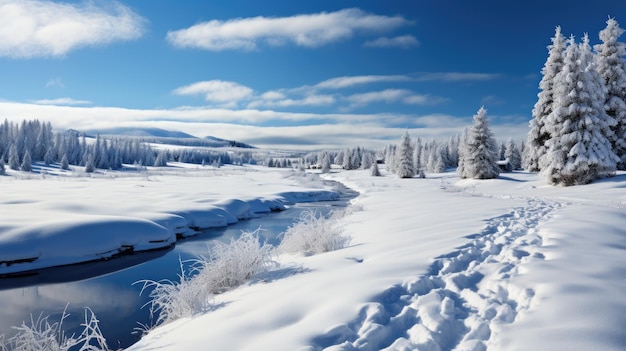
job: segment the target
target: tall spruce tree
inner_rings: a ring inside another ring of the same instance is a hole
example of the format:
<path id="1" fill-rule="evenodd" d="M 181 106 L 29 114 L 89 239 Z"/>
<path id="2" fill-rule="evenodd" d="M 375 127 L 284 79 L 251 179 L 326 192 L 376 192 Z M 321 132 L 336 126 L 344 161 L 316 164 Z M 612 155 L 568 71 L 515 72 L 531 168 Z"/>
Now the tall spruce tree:
<path id="1" fill-rule="evenodd" d="M 541 72 L 543 76 L 539 84 L 540 91 L 538 94 L 538 99 L 532 111 L 532 118 L 529 124 L 530 129 L 528 133 L 526 146 L 523 158 L 523 166 L 527 171 L 536 172 L 540 170 L 540 159 L 547 152 L 546 141 L 551 137 L 548 131 L 544 126 L 546 117 L 553 111 L 554 95 L 554 80 L 556 76 L 561 70 L 563 66 L 564 56 L 564 51 L 566 47 L 566 43 L 565 39 L 562 35 L 560 26 L 556 26 L 555 35 L 552 39 L 552 44 L 548 46 L 549 54 L 547 59 Z"/>
<path id="2" fill-rule="evenodd" d="M 618 22 L 610 17 L 607 21 L 607 27 L 599 32 L 599 37 L 603 43 L 595 45 L 597 70 L 602 78 L 607 91 L 604 107 L 607 114 L 614 119 L 616 124 L 612 127 L 613 135 L 609 136 L 613 151 L 620 159 L 617 165 L 618 169 L 622 170 L 626 169 L 626 60 L 623 58 L 626 53 L 626 44 L 618 41 L 619 37 L 624 33 L 624 29 L 620 28 Z"/>
<path id="3" fill-rule="evenodd" d="M 608 136 L 611 132 L 610 128 L 615 125 L 615 120 L 606 113 L 604 107 L 606 89 L 596 69 L 587 34 L 581 44 L 577 44 L 572 36 L 568 41 L 563 68 L 555 78 L 554 108 L 552 112 L 546 119 L 546 128 L 552 137 L 546 143 L 548 147 L 547 153 L 540 160 L 542 173 L 550 184 L 568 186 L 588 183 L 598 178 L 614 174 L 618 157 L 613 153 Z"/>
<path id="4" fill-rule="evenodd" d="M 457 170 L 459 177 L 463 178 L 486 179 L 496 178 L 499 174 L 499 167 L 497 163 L 499 157 L 497 144 L 490 129 L 486 114 L 486 109 L 482 106 L 473 117 L 474 122 L 463 139 L 459 151 L 459 166 Z"/>
<path id="5" fill-rule="evenodd" d="M 505 159 L 507 159 L 510 165 L 512 171 L 521 168 L 521 154 L 515 143 L 512 138 L 509 138 L 506 145 L 505 155 Z"/>
<path id="6" fill-rule="evenodd" d="M 406 130 L 401 139 L 400 145 L 397 150 L 397 165 L 396 174 L 401 178 L 412 178 L 415 174 L 414 166 L 413 161 L 413 148 L 411 139 L 408 132 Z"/>

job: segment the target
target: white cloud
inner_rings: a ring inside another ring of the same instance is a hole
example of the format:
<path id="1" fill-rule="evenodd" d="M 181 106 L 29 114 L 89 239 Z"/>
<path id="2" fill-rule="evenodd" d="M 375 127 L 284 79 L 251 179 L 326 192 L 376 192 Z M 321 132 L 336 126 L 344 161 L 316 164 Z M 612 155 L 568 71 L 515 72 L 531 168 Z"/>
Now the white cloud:
<path id="1" fill-rule="evenodd" d="M 51 79 L 47 82 L 46 83 L 45 87 L 48 88 L 64 88 L 64 85 L 61 79 L 57 77 L 58 78 L 52 79 Z"/>
<path id="2" fill-rule="evenodd" d="M 271 107 L 283 107 L 306 106 L 326 106 L 334 104 L 337 100 L 331 95 L 318 95 L 314 94 L 298 99 L 287 98 L 284 96 L 280 99 L 272 99 L 256 100 L 252 102 L 248 105 L 248 108 Z"/>
<path id="3" fill-rule="evenodd" d="M 355 94 L 346 97 L 346 100 L 350 102 L 350 108 L 362 107 L 374 103 L 397 103 L 397 102 L 406 104 L 423 105 L 431 105 L 439 103 L 446 99 L 439 97 L 435 97 L 428 95 L 416 94 L 409 90 L 403 89 L 387 89 L 380 91 Z"/>
<path id="4" fill-rule="evenodd" d="M 317 47 L 347 39 L 364 32 L 382 32 L 392 30 L 412 23 L 400 16 L 393 17 L 369 14 L 359 9 L 354 8 L 331 12 L 325 12 L 314 14 L 307 14 L 276 18 L 264 17 L 242 18 L 225 21 L 213 20 L 197 24 L 188 28 L 169 32 L 166 38 L 172 45 L 182 48 L 198 48 L 215 51 L 230 50 L 256 50 L 261 42 L 271 46 L 281 46 L 290 43 L 300 46 L 309 47 Z"/>
<path id="5" fill-rule="evenodd" d="M 44 99 L 33 101 L 33 103 L 41 105 L 71 105 L 69 106 L 76 105 L 88 105 L 92 104 L 92 102 L 87 100 L 77 100 L 70 98 L 65 97 L 67 98 L 48 99 Z"/>
<path id="6" fill-rule="evenodd" d="M 219 103 L 229 105 L 235 104 L 244 99 L 251 97 L 253 93 L 253 89 L 235 82 L 218 80 L 211 80 L 209 81 L 203 81 L 194 83 L 186 86 L 180 87 L 174 90 L 172 94 L 179 95 L 202 95 L 206 101 Z"/>
<path id="7" fill-rule="evenodd" d="M 19 58 L 46 57 L 59 57 L 78 47 L 103 45 L 116 41 L 136 39 L 144 33 L 145 20 L 125 6 L 117 2 L 112 2 L 103 7 L 98 7 L 92 1 L 81 4 L 58 3 L 42 0 L 5 0 L 0 2 L 0 56 Z"/>
<path id="8" fill-rule="evenodd" d="M 483 81 L 495 79 L 499 77 L 499 74 L 477 73 L 451 72 L 440 72 L 436 73 L 425 73 L 419 76 L 416 80 L 421 81 L 443 81 L 448 82 L 471 81 Z"/>
<path id="9" fill-rule="evenodd" d="M 283 93 L 278 91 L 270 91 L 263 93 L 261 96 L 262 99 L 267 100 L 276 100 L 285 99 L 286 97 L 287 96 Z"/>
<path id="10" fill-rule="evenodd" d="M 9 121 L 18 122 L 31 119 L 35 116 L 45 121 L 50 121 L 55 129 L 60 131 L 70 128 L 81 130 L 103 129 L 114 127 L 154 127 L 183 132 L 200 137 L 209 135 L 247 142 L 259 147 L 270 148 L 311 150 L 316 149 L 338 148 L 358 145 L 375 148 L 382 147 L 390 143 L 397 143 L 405 129 L 409 126 L 412 135 L 418 135 L 426 139 L 435 138 L 446 138 L 460 134 L 463 126 L 471 124 L 471 117 L 465 117 L 466 124 L 461 119 L 450 116 L 423 116 L 396 114 L 324 114 L 280 112 L 269 110 L 236 110 L 201 108 L 162 109 L 144 110 L 108 107 L 88 107 L 26 104 L 13 102 L 0 102 L 0 115 L 7 116 Z M 528 127 L 526 118 L 518 118 L 504 124 L 491 124 L 495 134 L 510 136 L 517 140 L 523 140 L 526 136 Z M 301 125 L 286 127 L 270 127 L 262 125 L 273 121 L 287 121 Z M 492 121 L 499 120 L 494 115 Z"/>
<path id="11" fill-rule="evenodd" d="M 363 85 L 384 82 L 398 82 L 411 81 L 410 77 L 402 75 L 364 75 L 360 76 L 347 76 L 332 78 L 321 82 L 315 85 L 314 88 L 323 89 L 338 89 L 347 88 L 359 85 Z"/>
<path id="12" fill-rule="evenodd" d="M 364 46 L 368 47 L 381 48 L 398 48 L 407 49 L 419 46 L 419 42 L 414 36 L 410 35 L 404 35 L 391 38 L 383 37 L 364 43 Z"/>

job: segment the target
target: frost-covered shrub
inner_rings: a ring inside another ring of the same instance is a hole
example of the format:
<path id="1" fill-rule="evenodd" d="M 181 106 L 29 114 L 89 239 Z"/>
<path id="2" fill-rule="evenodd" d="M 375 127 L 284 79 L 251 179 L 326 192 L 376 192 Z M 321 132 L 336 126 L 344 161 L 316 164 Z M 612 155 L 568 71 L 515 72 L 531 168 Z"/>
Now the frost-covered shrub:
<path id="1" fill-rule="evenodd" d="M 277 265 L 273 258 L 273 246 L 264 243 L 260 244 L 258 230 L 253 232 L 245 232 L 237 239 L 232 239 L 229 244 L 218 242 L 209 248 L 208 256 L 195 259 L 189 274 L 185 274 L 182 263 L 178 282 L 168 280 L 158 281 L 145 280 L 138 283 L 143 283 L 142 293 L 148 288 L 153 288 L 149 296 L 152 300 L 148 303 L 152 319 L 156 316 L 155 325 L 160 325 L 210 309 L 212 305 L 212 296 L 243 284 L 258 274 L 266 271 Z"/>
<path id="2" fill-rule="evenodd" d="M 174 321 L 181 318 L 187 317 L 204 310 L 210 306 L 212 294 L 209 290 L 200 285 L 199 281 L 189 277 L 185 274 L 183 266 L 181 261 L 181 271 L 178 282 L 169 280 L 155 281 L 147 280 L 139 282 L 143 284 L 142 293 L 148 288 L 153 288 L 149 295 L 151 299 L 148 304 L 150 307 L 150 316 L 156 326 Z"/>
<path id="3" fill-rule="evenodd" d="M 66 351 L 72 350 L 87 351 L 108 351 L 109 349 L 99 327 L 99 322 L 92 310 L 86 307 L 85 312 L 85 323 L 80 325 L 83 327 L 82 333 L 77 337 L 73 335 L 71 337 L 67 337 L 62 329 L 63 321 L 70 315 L 64 311 L 58 322 L 50 322 L 48 317 L 39 316 L 36 320 L 31 318 L 30 326 L 24 323 L 18 327 L 13 328 L 17 330 L 17 334 L 5 341 L 4 337 L 0 337 L 0 351 Z"/>
<path id="4" fill-rule="evenodd" d="M 340 249 L 346 247 L 351 240 L 350 236 L 344 234 L 343 229 L 337 223 L 335 215 L 327 218 L 320 214 L 313 211 L 307 211 L 302 213 L 298 221 L 287 229 L 278 248 L 280 252 L 290 253 L 301 252 L 307 255 L 311 255 Z"/>
<path id="5" fill-rule="evenodd" d="M 199 272 L 194 279 L 196 279 L 212 293 L 219 293 L 238 286 L 253 278 L 257 274 L 265 272 L 274 267 L 278 264 L 274 259 L 274 249 L 272 245 L 260 242 L 258 230 L 251 232 L 245 232 L 237 239 L 232 239 L 229 244 L 218 242 L 209 248 L 209 256 L 206 258 L 200 258 L 195 269 Z"/>

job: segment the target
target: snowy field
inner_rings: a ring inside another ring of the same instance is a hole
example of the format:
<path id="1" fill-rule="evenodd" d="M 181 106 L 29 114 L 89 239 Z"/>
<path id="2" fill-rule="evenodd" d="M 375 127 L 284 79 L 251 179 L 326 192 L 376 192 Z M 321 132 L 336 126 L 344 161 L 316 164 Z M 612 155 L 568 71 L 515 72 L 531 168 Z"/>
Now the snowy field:
<path id="1" fill-rule="evenodd" d="M 535 174 L 521 172 L 505 173 L 492 180 L 460 180 L 454 172 L 431 174 L 425 179 L 400 179 L 383 171 L 383 177 L 371 177 L 368 171 L 334 171 L 322 177 L 339 181 L 360 193 L 339 223 L 352 240 L 347 248 L 317 255 L 281 254 L 278 268 L 239 287 L 215 296 L 214 310 L 157 327 L 128 350 L 429 350 L 626 350 L 626 173 L 582 187 L 551 187 Z M 223 224 L 296 201 L 322 200 L 337 196 L 328 185 L 293 170 L 227 166 L 222 168 L 202 167 L 135 173 L 101 173 L 92 177 L 35 175 L 27 179 L 0 177 L 2 222 L 0 240 L 1 274 L 44 265 L 76 262 L 108 255 L 128 247 L 141 249 L 170 244 L 178 235 L 192 235 L 192 228 Z"/>
<path id="2" fill-rule="evenodd" d="M 341 222 L 352 241 L 348 248 L 314 256 L 280 255 L 281 270 L 216 297 L 216 310 L 160 326 L 128 350 L 384 350 L 626 350 L 626 213 L 626 174 L 589 185 L 565 188 L 549 186 L 534 173 L 507 173 L 494 180 L 459 180 L 454 173 L 434 174 L 425 179 L 399 179 L 393 176 L 371 177 L 368 171 L 338 171 L 324 177 L 340 181 L 361 193 Z"/>

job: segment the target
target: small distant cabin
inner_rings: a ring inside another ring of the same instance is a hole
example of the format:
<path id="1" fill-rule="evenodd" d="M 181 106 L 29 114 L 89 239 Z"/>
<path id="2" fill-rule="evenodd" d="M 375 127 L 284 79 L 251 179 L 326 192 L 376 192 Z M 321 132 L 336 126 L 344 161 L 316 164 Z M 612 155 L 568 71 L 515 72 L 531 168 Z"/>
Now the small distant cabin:
<path id="1" fill-rule="evenodd" d="M 501 160 L 497 161 L 497 164 L 502 172 L 512 172 L 513 170 L 513 168 L 508 158 L 504 160 Z"/>

